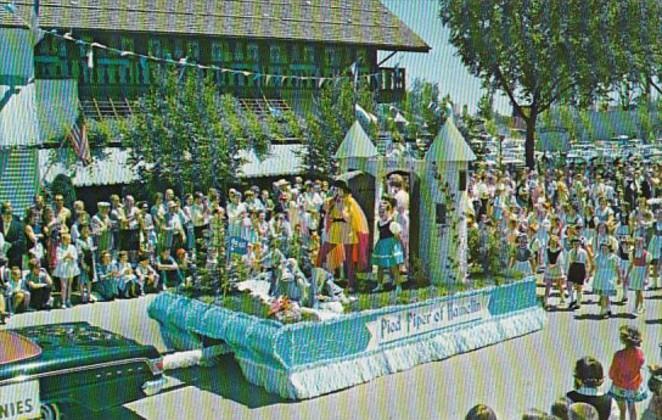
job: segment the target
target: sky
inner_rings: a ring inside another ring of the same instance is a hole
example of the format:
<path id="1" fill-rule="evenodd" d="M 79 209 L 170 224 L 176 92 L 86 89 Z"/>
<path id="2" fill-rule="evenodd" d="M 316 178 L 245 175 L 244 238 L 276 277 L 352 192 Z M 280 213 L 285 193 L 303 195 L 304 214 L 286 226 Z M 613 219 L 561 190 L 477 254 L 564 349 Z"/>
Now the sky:
<path id="1" fill-rule="evenodd" d="M 449 94 L 454 102 L 461 106 L 467 104 L 471 113 L 475 112 L 478 101 L 483 94 L 480 80 L 470 75 L 466 68 L 456 54 L 457 50 L 449 43 L 449 30 L 443 25 L 439 16 L 439 0 L 380 0 L 387 7 L 426 42 L 433 49 L 428 53 L 398 53 L 383 65 L 387 67 L 392 67 L 397 63 L 406 69 L 408 86 L 417 77 L 438 84 L 442 96 Z M 494 106 L 495 110 L 502 114 L 511 115 L 511 107 L 509 101 L 506 97 L 496 97 Z M 385 57 L 389 53 L 381 53 L 380 58 Z"/>

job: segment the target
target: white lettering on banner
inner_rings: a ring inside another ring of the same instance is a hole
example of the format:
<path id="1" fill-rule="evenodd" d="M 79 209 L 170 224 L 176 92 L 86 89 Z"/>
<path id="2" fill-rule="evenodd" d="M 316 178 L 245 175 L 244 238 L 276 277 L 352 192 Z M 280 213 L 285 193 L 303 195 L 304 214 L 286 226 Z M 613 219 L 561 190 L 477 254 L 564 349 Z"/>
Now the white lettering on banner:
<path id="1" fill-rule="evenodd" d="M 1 420 L 34 418 L 38 416 L 40 408 L 39 385 L 39 381 L 29 381 L 0 387 L 0 418 Z"/>
<path id="2" fill-rule="evenodd" d="M 488 309 L 490 297 L 489 293 L 461 298 L 453 299 L 389 314 L 378 317 L 375 321 L 367 322 L 367 327 L 371 335 L 368 346 L 369 350 L 383 344 L 464 323 L 489 318 L 490 314 Z"/>

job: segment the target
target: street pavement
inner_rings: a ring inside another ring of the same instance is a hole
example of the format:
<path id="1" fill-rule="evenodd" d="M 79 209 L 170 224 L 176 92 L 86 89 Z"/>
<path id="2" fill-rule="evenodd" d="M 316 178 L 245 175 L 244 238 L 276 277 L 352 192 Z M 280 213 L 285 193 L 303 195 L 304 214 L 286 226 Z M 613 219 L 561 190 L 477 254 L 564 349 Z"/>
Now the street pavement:
<path id="1" fill-rule="evenodd" d="M 548 314 L 548 322 L 542 331 L 438 362 L 421 365 L 410 370 L 378 378 L 368 383 L 309 400 L 298 402 L 287 401 L 247 382 L 231 355 L 223 356 L 215 367 L 207 368 L 199 367 L 170 372 L 170 387 L 161 393 L 129 404 L 122 408 L 104 414 L 101 418 L 196 419 L 427 419 L 461 419 L 472 406 L 480 402 L 488 404 L 498 413 L 500 419 L 518 419 L 526 409 L 534 407 L 547 410 L 556 399 L 571 388 L 574 362 L 585 355 L 592 355 L 601 361 L 607 373 L 613 353 L 621 348 L 618 338 L 618 327 L 626 322 L 640 327 L 644 337 L 643 349 L 648 363 L 662 363 L 658 344 L 662 342 L 662 291 L 646 292 L 646 315 L 635 318 L 625 312 L 630 308 L 616 305 L 613 319 L 598 320 L 597 297 L 590 294 L 584 298 L 593 302 L 578 311 L 559 310 Z M 136 299 L 76 306 L 72 308 L 17 315 L 10 320 L 8 327 L 58 322 L 86 321 L 166 351 L 155 321 L 148 318 L 146 308 L 154 295 Z M 642 412 L 647 403 L 641 403 L 639 407 Z"/>

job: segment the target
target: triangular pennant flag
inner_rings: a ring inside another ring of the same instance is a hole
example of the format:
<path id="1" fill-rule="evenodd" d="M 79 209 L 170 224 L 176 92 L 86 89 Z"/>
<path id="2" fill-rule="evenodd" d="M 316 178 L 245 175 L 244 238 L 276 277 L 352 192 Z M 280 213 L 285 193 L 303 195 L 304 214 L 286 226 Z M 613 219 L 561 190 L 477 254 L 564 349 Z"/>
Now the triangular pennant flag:
<path id="1" fill-rule="evenodd" d="M 220 68 L 221 73 L 225 73 L 230 71 L 229 69 L 225 68 Z"/>
<path id="2" fill-rule="evenodd" d="M 323 85 L 326 80 L 324 77 L 320 77 L 322 78 L 319 78 L 318 85 L 319 88 L 322 88 Z"/>
<path id="3" fill-rule="evenodd" d="M 124 57 L 129 56 L 135 55 L 136 54 L 130 51 L 121 51 L 120 54 L 120 56 Z"/>
<path id="4" fill-rule="evenodd" d="M 266 75 L 265 76 L 265 86 L 268 86 L 271 78 L 272 76 L 268 74 Z"/>
<path id="5" fill-rule="evenodd" d="M 244 71 L 240 73 L 247 77 L 251 75 L 252 73 L 249 71 Z"/>

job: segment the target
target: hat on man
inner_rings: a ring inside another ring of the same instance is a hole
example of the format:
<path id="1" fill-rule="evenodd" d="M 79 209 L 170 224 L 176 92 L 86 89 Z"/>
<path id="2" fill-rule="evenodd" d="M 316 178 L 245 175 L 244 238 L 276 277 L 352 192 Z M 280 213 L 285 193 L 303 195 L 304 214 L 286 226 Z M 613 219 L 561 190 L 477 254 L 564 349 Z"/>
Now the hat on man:
<path id="1" fill-rule="evenodd" d="M 111 206 L 112 205 L 108 202 L 104 201 L 99 201 L 101 202 L 97 202 L 97 206 L 99 209 L 104 208 L 110 208 Z"/>

